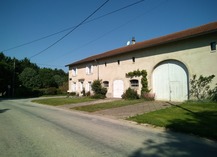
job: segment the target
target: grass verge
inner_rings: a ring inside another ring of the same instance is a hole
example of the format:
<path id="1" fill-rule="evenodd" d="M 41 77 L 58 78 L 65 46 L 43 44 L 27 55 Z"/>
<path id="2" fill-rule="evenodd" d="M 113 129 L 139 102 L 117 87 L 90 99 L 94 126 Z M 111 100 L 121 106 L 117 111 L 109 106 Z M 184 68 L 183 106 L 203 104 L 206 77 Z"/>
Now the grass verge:
<path id="1" fill-rule="evenodd" d="M 102 103 L 91 105 L 76 107 L 70 109 L 73 109 L 83 111 L 90 112 L 94 112 L 96 111 L 108 109 L 120 107 L 124 106 L 131 105 L 143 102 L 145 100 L 139 99 L 135 100 L 119 100 L 110 102 Z"/>
<path id="2" fill-rule="evenodd" d="M 148 113 L 143 114 L 128 118 L 128 120 L 137 121 L 135 122 L 142 123 L 146 123 L 151 124 L 157 126 L 163 127 L 176 131 L 193 134 L 198 135 L 202 137 L 206 137 L 212 139 L 217 140 L 217 103 L 203 103 L 193 102 L 189 102 L 187 103 L 183 103 L 182 105 L 176 106 Z"/>
<path id="3" fill-rule="evenodd" d="M 35 102 L 37 103 L 49 105 L 54 106 L 58 106 L 68 104 L 80 103 L 85 102 L 96 100 L 97 99 L 93 99 L 88 97 L 77 97 L 73 98 L 49 98 L 34 100 L 31 102 Z"/>

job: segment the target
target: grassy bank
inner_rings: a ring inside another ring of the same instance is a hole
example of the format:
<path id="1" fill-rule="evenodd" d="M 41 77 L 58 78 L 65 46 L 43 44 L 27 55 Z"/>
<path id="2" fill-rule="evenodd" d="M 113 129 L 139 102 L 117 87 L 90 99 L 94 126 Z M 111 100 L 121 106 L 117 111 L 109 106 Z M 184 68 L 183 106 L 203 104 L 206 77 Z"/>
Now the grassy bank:
<path id="1" fill-rule="evenodd" d="M 148 123 L 153 125 L 167 128 L 172 130 L 177 131 L 194 134 L 197 135 L 208 138 L 217 140 L 217 103 L 207 103 L 189 102 L 183 104 L 179 106 L 175 106 L 168 108 L 148 113 L 128 118 L 128 120 L 137 121 L 135 122 L 142 123 Z"/>
<path id="2" fill-rule="evenodd" d="M 54 106 L 56 106 L 68 104 L 80 103 L 85 102 L 96 100 L 97 99 L 93 99 L 88 97 L 75 97 L 73 98 L 46 98 L 42 99 L 34 100 L 31 102 L 35 102 L 37 103 L 49 105 Z"/>
<path id="3" fill-rule="evenodd" d="M 82 106 L 73 108 L 72 109 L 83 111 L 90 112 L 94 112 L 96 111 L 108 109 L 120 107 L 124 106 L 131 105 L 143 102 L 145 100 L 139 99 L 135 100 L 119 100 L 110 102 L 102 103 L 97 104 L 93 105 Z"/>

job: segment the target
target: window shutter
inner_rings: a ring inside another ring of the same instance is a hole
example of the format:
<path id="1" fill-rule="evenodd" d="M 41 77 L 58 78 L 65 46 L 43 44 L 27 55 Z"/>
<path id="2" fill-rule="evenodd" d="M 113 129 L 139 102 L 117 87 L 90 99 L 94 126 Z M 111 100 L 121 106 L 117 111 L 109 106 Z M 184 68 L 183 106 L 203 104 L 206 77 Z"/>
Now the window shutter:
<path id="1" fill-rule="evenodd" d="M 93 65 L 91 65 L 91 73 L 93 73 Z"/>
<path id="2" fill-rule="evenodd" d="M 75 75 L 77 75 L 77 68 L 75 68 Z"/>
<path id="3" fill-rule="evenodd" d="M 88 66 L 86 66 L 86 74 L 88 74 Z"/>

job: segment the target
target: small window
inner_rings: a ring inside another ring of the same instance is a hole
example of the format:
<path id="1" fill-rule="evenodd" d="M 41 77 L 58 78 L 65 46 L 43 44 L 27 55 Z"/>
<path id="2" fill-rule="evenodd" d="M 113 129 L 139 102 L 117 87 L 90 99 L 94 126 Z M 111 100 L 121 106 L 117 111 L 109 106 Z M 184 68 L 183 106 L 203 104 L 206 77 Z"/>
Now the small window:
<path id="1" fill-rule="evenodd" d="M 106 88 L 110 87 L 109 86 L 109 81 L 103 81 L 103 86 Z"/>
<path id="2" fill-rule="evenodd" d="M 210 43 L 211 51 L 215 51 L 216 49 L 216 42 L 212 42 Z"/>
<path id="3" fill-rule="evenodd" d="M 139 85 L 139 81 L 135 79 L 131 80 L 130 81 L 131 87 L 138 87 Z"/>
<path id="4" fill-rule="evenodd" d="M 116 61 L 118 62 L 118 65 L 120 65 L 120 60 Z"/>
<path id="5" fill-rule="evenodd" d="M 132 60 L 134 64 L 135 62 L 135 57 L 132 57 Z"/>
<path id="6" fill-rule="evenodd" d="M 76 76 L 77 74 L 77 68 L 73 68 L 72 71 L 72 76 Z"/>
<path id="7" fill-rule="evenodd" d="M 87 66 L 86 67 L 86 74 L 88 74 L 88 75 L 93 73 L 93 65 L 89 65 Z"/>

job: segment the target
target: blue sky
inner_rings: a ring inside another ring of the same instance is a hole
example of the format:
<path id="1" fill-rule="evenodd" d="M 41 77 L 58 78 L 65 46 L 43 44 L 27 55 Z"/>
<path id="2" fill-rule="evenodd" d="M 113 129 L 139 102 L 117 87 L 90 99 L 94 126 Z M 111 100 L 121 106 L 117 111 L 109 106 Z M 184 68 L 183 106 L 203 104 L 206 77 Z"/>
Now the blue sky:
<path id="1" fill-rule="evenodd" d="M 52 34 L 77 25 L 81 22 L 107 0 L 0 0 L 0 51 L 3 51 L 5 55 L 22 59 L 26 57 L 41 67 L 57 68 L 67 71 L 66 65 L 89 56 L 104 52 L 121 47 L 126 46 L 127 42 L 134 36 L 137 42 L 146 40 L 205 24 L 212 22 L 217 21 L 217 0 L 146 0 L 142 1 L 138 0 L 111 0 L 97 12 L 88 20 L 91 20 L 139 1 L 141 2 L 130 7 L 89 22 L 80 26 L 59 42 L 39 55 L 33 56 L 45 49 L 65 35 L 69 30 L 63 32 L 27 45 L 12 49 L 11 48 L 15 47 Z"/>

